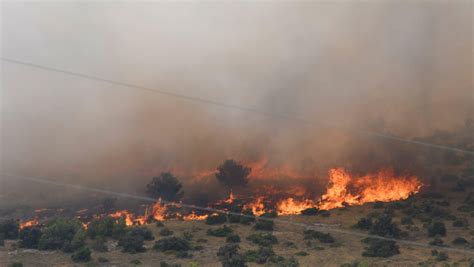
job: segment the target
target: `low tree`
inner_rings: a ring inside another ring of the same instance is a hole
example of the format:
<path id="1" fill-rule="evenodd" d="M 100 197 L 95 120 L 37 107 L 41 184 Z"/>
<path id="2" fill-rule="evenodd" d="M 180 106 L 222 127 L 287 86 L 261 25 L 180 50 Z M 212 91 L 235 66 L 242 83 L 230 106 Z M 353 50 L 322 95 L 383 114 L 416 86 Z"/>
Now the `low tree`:
<path id="1" fill-rule="evenodd" d="M 365 249 L 366 251 L 362 253 L 363 256 L 368 257 L 389 257 L 400 253 L 399 248 L 395 241 L 389 240 L 385 240 L 373 238 L 367 238 L 361 241 L 369 245 Z"/>
<path id="2" fill-rule="evenodd" d="M 46 224 L 45 228 L 42 229 L 42 234 L 40 239 L 38 243 L 38 248 L 41 250 L 55 250 L 62 249 L 68 252 L 72 251 L 71 243 L 79 230 L 83 231 L 82 230 L 82 224 L 78 220 L 72 219 L 60 218 L 51 221 Z"/>
<path id="3" fill-rule="evenodd" d="M 25 248 L 29 248 L 34 249 L 38 248 L 38 244 L 41 237 L 42 233 L 39 227 L 33 226 L 31 227 L 26 227 L 20 230 L 19 235 L 20 243 L 20 247 Z"/>
<path id="4" fill-rule="evenodd" d="M 133 254 L 143 252 L 146 250 L 143 245 L 144 245 L 144 239 L 141 235 L 135 234 L 131 232 L 127 232 L 120 240 L 118 244 L 118 245 L 122 247 L 122 251 L 125 252 L 131 253 Z"/>
<path id="5" fill-rule="evenodd" d="M 153 177 L 151 182 L 146 186 L 148 194 L 155 198 L 160 198 L 167 201 L 179 201 L 183 197 L 184 193 L 182 189 L 182 185 L 179 181 L 175 176 L 168 172 L 165 172 L 156 177 Z"/>
<path id="6" fill-rule="evenodd" d="M 446 236 L 446 228 L 444 223 L 439 221 L 434 221 L 436 222 L 433 222 L 429 225 L 427 230 L 430 237 L 439 236 Z"/>
<path id="7" fill-rule="evenodd" d="M 78 249 L 71 255 L 71 259 L 75 262 L 89 262 L 91 259 L 91 251 L 86 247 L 82 247 Z"/>
<path id="8" fill-rule="evenodd" d="M 166 238 L 163 238 L 155 242 L 154 247 L 156 250 L 164 252 L 167 251 L 186 251 L 191 249 L 191 246 L 188 240 L 178 237 L 170 237 Z"/>
<path id="9" fill-rule="evenodd" d="M 226 160 L 223 164 L 218 167 L 216 175 L 217 180 L 221 183 L 228 187 L 239 187 L 246 186 L 249 181 L 248 176 L 251 171 L 251 169 L 240 164 L 233 160 Z"/>

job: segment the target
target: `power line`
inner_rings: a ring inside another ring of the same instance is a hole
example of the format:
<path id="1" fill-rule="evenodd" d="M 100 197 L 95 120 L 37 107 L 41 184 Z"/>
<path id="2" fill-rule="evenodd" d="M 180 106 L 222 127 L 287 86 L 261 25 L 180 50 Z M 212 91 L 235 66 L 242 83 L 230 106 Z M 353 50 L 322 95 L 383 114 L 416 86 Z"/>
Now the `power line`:
<path id="1" fill-rule="evenodd" d="M 269 117 L 284 120 L 293 121 L 317 127 L 324 127 L 331 128 L 362 135 L 366 135 L 378 138 L 411 144 L 437 149 L 471 155 L 474 155 L 474 151 L 471 151 L 458 148 L 421 141 L 413 140 L 383 133 L 343 126 L 328 122 L 316 122 L 286 114 L 276 113 L 252 107 L 246 107 L 222 102 L 199 97 L 176 93 L 170 91 L 136 85 L 104 78 L 94 76 L 55 68 L 37 64 L 4 57 L 0 58 L 3 62 L 22 65 L 44 70 L 61 73 L 82 78 L 111 84 L 120 86 L 142 90 L 147 92 L 160 94 L 191 101 L 204 103 L 231 109 L 260 114 Z"/>
<path id="2" fill-rule="evenodd" d="M 434 249 L 449 251 L 457 253 L 470 254 L 474 255 L 474 251 L 448 247 L 440 247 L 413 241 L 385 237 L 353 231 L 353 230 L 338 229 L 333 227 L 321 225 L 323 224 L 314 225 L 286 220 L 278 218 L 274 218 L 258 217 L 258 220 L 264 220 L 273 221 L 284 224 L 296 226 L 308 229 L 314 229 L 347 235 L 351 235 L 366 238 L 372 238 L 393 241 L 406 245 Z M 154 203 L 159 200 L 144 196 L 134 195 L 126 193 L 113 191 L 97 188 L 74 184 L 59 182 L 37 177 L 23 176 L 8 174 L 1 174 L 4 177 L 19 179 L 39 183 L 57 186 L 66 187 L 89 192 L 98 193 L 120 197 L 140 200 Z M 197 210 L 242 216 L 243 217 L 255 218 L 254 216 L 223 210 L 189 204 L 160 200 L 161 203 Z"/>

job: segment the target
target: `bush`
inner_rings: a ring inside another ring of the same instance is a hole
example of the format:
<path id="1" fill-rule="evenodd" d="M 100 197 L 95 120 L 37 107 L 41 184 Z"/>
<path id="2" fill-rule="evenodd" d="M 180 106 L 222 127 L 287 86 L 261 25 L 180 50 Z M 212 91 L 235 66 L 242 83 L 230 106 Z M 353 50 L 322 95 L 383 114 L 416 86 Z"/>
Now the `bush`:
<path id="1" fill-rule="evenodd" d="M 161 229 L 159 233 L 161 237 L 162 236 L 169 236 L 173 234 L 173 231 L 172 231 L 167 228 L 162 228 L 164 229 Z"/>
<path id="2" fill-rule="evenodd" d="M 304 238 L 305 240 L 318 239 L 320 242 L 325 243 L 334 243 L 335 241 L 333 237 L 328 233 L 325 233 L 327 234 L 321 232 L 309 229 L 304 231 Z"/>
<path id="3" fill-rule="evenodd" d="M 225 237 L 233 233 L 233 230 L 229 227 L 225 225 L 221 228 L 212 229 L 208 229 L 207 234 L 207 235 L 219 237 Z"/>
<path id="4" fill-rule="evenodd" d="M 23 267 L 24 265 L 20 262 L 13 262 L 7 266 L 11 267 Z"/>
<path id="5" fill-rule="evenodd" d="M 386 214 L 381 214 L 375 221 L 373 225 L 370 230 L 370 233 L 373 234 L 381 236 L 395 237 L 399 237 L 400 235 L 400 230 L 392 221 L 392 217 Z"/>
<path id="6" fill-rule="evenodd" d="M 327 210 L 320 210 L 318 214 L 319 215 L 323 217 L 328 217 L 330 216 L 330 212 Z"/>
<path id="7" fill-rule="evenodd" d="M 272 220 L 258 220 L 255 225 L 254 228 L 256 230 L 269 231 L 273 231 L 274 223 Z"/>
<path id="8" fill-rule="evenodd" d="M 368 230 L 372 227 L 373 223 L 372 218 L 368 218 L 362 217 L 357 223 L 355 226 L 357 228 L 361 229 Z"/>
<path id="9" fill-rule="evenodd" d="M 384 202 L 376 202 L 373 204 L 373 208 L 375 209 L 379 209 L 384 208 L 385 204 L 384 206 Z"/>
<path id="10" fill-rule="evenodd" d="M 257 234 L 253 234 L 247 237 L 247 239 L 255 244 L 262 246 L 268 246 L 279 243 L 278 242 L 278 239 L 273 235 L 270 233 L 255 233 Z"/>
<path id="11" fill-rule="evenodd" d="M 318 209 L 313 207 L 314 208 L 310 208 L 304 209 L 305 210 L 301 211 L 301 215 L 309 216 L 313 216 L 317 215 L 319 211 Z"/>
<path id="12" fill-rule="evenodd" d="M 20 230 L 19 235 L 20 243 L 20 247 L 25 248 L 29 248 L 34 249 L 38 248 L 38 244 L 41 237 L 42 233 L 39 227 L 36 227 L 32 226 L 34 227 L 27 227 Z"/>
<path id="13" fill-rule="evenodd" d="M 445 252 L 441 252 L 437 253 L 437 254 L 435 258 L 436 261 L 445 261 L 449 259 L 447 258 L 449 258 L 447 253 Z"/>
<path id="14" fill-rule="evenodd" d="M 227 160 L 222 164 L 217 169 L 216 177 L 219 182 L 229 187 L 242 186 L 246 186 L 249 180 L 248 176 L 250 173 L 251 169 L 244 166 L 240 164 L 233 160 Z"/>
<path id="15" fill-rule="evenodd" d="M 209 215 L 206 219 L 206 224 L 211 225 L 223 224 L 223 223 L 227 222 L 227 218 L 226 214 L 220 213 L 216 214 Z"/>
<path id="16" fill-rule="evenodd" d="M 82 229 L 82 225 L 79 221 L 72 219 L 58 218 L 47 223 L 43 229 L 41 237 L 38 243 L 38 249 L 43 250 L 54 250 L 63 249 L 66 251 L 72 251 L 71 243 L 77 232 Z M 79 243 L 79 235 L 76 239 L 75 243 Z"/>
<path id="17" fill-rule="evenodd" d="M 443 246 L 444 244 L 443 240 L 440 238 L 434 238 L 434 240 L 429 243 L 429 245 L 436 246 Z"/>
<path id="18" fill-rule="evenodd" d="M 106 258 L 104 257 L 98 257 L 97 260 L 99 263 L 106 263 L 110 261 Z"/>
<path id="19" fill-rule="evenodd" d="M 158 227 L 164 227 L 164 226 L 163 222 L 159 221 L 156 221 L 155 225 Z"/>
<path id="20" fill-rule="evenodd" d="M 454 221 L 453 221 L 452 225 L 454 226 L 452 227 L 464 227 L 468 226 L 468 224 L 467 220 L 463 219 L 458 219 Z"/>
<path id="21" fill-rule="evenodd" d="M 260 217 L 267 218 L 274 218 L 278 217 L 278 216 L 277 212 L 273 210 L 273 211 L 266 212 L 261 215 L 260 216 Z"/>
<path id="22" fill-rule="evenodd" d="M 432 222 L 428 227 L 427 229 L 429 238 L 430 237 L 438 236 L 446 236 L 446 230 L 445 225 L 443 222 L 435 221 L 437 222 Z"/>
<path id="23" fill-rule="evenodd" d="M 297 256 L 305 256 L 310 255 L 306 252 L 304 251 L 300 251 L 294 254 Z"/>
<path id="24" fill-rule="evenodd" d="M 91 251 L 86 247 L 82 247 L 78 249 L 71 255 L 71 259 L 75 262 L 89 262 L 91 259 Z"/>
<path id="25" fill-rule="evenodd" d="M 465 238 L 461 237 L 456 237 L 451 243 L 454 245 L 464 245 L 468 244 L 468 242 Z"/>
<path id="26" fill-rule="evenodd" d="M 181 265 L 179 264 L 170 264 L 166 262 L 162 261 L 160 263 L 160 267 L 181 267 Z"/>
<path id="27" fill-rule="evenodd" d="M 363 240 L 363 242 L 369 245 L 362 254 L 362 256 L 369 257 L 389 257 L 400 253 L 399 251 L 399 247 L 397 246 L 395 241 L 378 239 L 374 238 L 367 238 Z"/>
<path id="28" fill-rule="evenodd" d="M 227 244 L 221 247 L 220 247 L 217 253 L 217 255 L 222 264 L 223 267 L 244 267 L 246 266 L 244 257 L 238 252 L 240 248 L 237 244 Z"/>
<path id="29" fill-rule="evenodd" d="M 134 227 L 128 230 L 128 232 L 132 235 L 137 235 L 142 236 L 145 241 L 149 241 L 154 240 L 154 237 L 152 232 L 148 229 L 144 227 Z"/>
<path id="30" fill-rule="evenodd" d="M 184 194 L 182 189 L 182 185 L 177 178 L 168 172 L 164 172 L 157 177 L 153 177 L 151 182 L 146 186 L 148 194 L 155 198 L 160 198 L 167 201 L 177 201 L 181 199 Z"/>
<path id="31" fill-rule="evenodd" d="M 107 216 L 102 218 L 98 218 L 91 221 L 87 228 L 87 234 L 91 239 L 95 239 L 97 237 L 111 237 L 118 238 L 124 235 L 127 227 L 124 218 L 117 219 Z"/>
<path id="32" fill-rule="evenodd" d="M 71 252 L 76 250 L 84 246 L 85 244 L 86 237 L 86 233 L 81 227 L 75 234 L 70 244 L 70 250 L 65 252 Z M 63 250 L 65 249 L 64 247 Z"/>
<path id="33" fill-rule="evenodd" d="M 232 235 L 228 235 L 226 239 L 226 242 L 229 243 L 239 243 L 241 240 L 239 235 L 235 234 L 230 234 Z"/>
<path id="34" fill-rule="evenodd" d="M 138 259 L 134 259 L 130 261 L 130 264 L 136 265 L 140 265 L 141 263 L 142 262 Z"/>
<path id="35" fill-rule="evenodd" d="M 158 250 L 159 251 L 186 251 L 191 249 L 191 247 L 189 241 L 183 238 L 175 237 L 170 237 L 166 238 L 163 238 L 155 242 L 154 249 Z"/>
<path id="36" fill-rule="evenodd" d="M 245 225 L 249 225 L 251 223 L 255 221 L 255 215 L 254 215 L 252 210 L 248 209 L 242 212 L 243 216 L 240 217 L 240 223 Z"/>
<path id="37" fill-rule="evenodd" d="M 128 232 L 119 240 L 118 245 L 122 247 L 122 252 L 127 252 L 133 254 L 143 252 L 146 250 L 143 245 L 144 245 L 144 238 L 140 235 L 133 234 L 132 232 Z"/>
<path id="38" fill-rule="evenodd" d="M 258 254 L 257 260 L 255 261 L 259 264 L 263 264 L 266 263 L 269 258 L 275 255 L 275 254 L 271 246 L 264 246 L 266 247 L 260 246 L 257 252 Z"/>
<path id="39" fill-rule="evenodd" d="M 9 220 L 5 220 L 0 222 L 0 233 L 3 237 L 3 239 L 8 240 L 18 239 L 19 229 L 19 224 L 18 222 L 11 219 Z"/>

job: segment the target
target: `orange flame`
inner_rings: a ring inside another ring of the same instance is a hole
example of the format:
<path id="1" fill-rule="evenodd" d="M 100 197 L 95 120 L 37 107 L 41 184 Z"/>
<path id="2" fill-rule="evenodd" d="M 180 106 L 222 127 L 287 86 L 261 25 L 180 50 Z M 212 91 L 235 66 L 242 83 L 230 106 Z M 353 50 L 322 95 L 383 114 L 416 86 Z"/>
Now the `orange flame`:
<path id="1" fill-rule="evenodd" d="M 255 201 L 245 204 L 243 208 L 246 209 L 251 209 L 253 213 L 254 214 L 258 216 L 259 216 L 265 213 L 266 212 L 264 202 L 264 197 L 258 197 L 253 200 Z"/>
<path id="2" fill-rule="evenodd" d="M 207 215 L 197 215 L 193 210 L 192 213 L 187 215 L 183 216 L 183 220 L 187 221 L 194 220 L 204 220 L 209 216 Z"/>
<path id="3" fill-rule="evenodd" d="M 25 222 L 20 222 L 20 229 L 22 229 L 27 227 L 31 227 L 37 225 L 39 225 L 39 222 L 37 218 L 33 218 L 35 219 L 24 221 Z"/>
<path id="4" fill-rule="evenodd" d="M 277 214 L 280 215 L 292 215 L 299 214 L 304 210 L 310 208 L 315 207 L 315 205 L 314 201 L 308 199 L 302 200 L 296 200 L 290 197 L 290 198 L 281 201 L 277 203 Z"/>
<path id="5" fill-rule="evenodd" d="M 152 213 L 151 214 L 154 219 L 160 221 L 165 219 L 165 218 L 167 207 L 161 203 L 161 199 L 160 199 L 153 205 L 152 209 Z"/>

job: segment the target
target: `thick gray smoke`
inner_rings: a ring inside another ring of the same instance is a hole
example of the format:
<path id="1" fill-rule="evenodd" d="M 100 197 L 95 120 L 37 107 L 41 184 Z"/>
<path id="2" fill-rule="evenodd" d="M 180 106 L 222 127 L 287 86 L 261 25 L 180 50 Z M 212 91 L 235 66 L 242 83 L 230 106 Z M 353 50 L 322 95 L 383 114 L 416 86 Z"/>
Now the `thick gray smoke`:
<path id="1" fill-rule="evenodd" d="M 428 136 L 437 130 L 452 130 L 460 127 L 473 112 L 472 19 L 472 1 L 420 1 L 294 2 L 206 2 L 199 3 L 155 2 L 151 3 L 5 2 L 2 9 L 2 56 L 9 58 L 128 83 L 281 114 L 287 114 L 307 120 L 394 134 L 407 138 Z M 214 168 L 228 158 L 251 161 L 267 157 L 273 165 L 288 164 L 303 172 L 324 175 L 328 168 L 337 165 L 359 165 L 363 162 L 397 166 L 401 157 L 387 148 L 398 148 L 367 136 L 234 110 L 10 63 L 2 62 L 3 118 L 2 154 L 4 171 L 42 177 L 55 177 L 78 183 L 138 189 L 159 172 L 180 169 L 185 181 L 191 173 Z M 416 159 L 409 154 L 405 159 Z"/>

